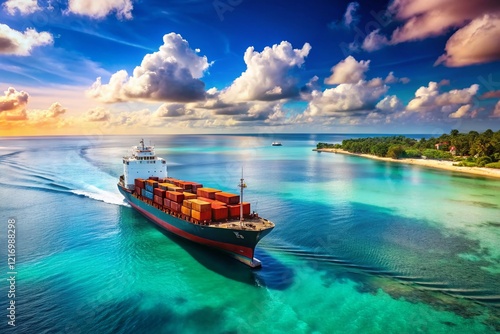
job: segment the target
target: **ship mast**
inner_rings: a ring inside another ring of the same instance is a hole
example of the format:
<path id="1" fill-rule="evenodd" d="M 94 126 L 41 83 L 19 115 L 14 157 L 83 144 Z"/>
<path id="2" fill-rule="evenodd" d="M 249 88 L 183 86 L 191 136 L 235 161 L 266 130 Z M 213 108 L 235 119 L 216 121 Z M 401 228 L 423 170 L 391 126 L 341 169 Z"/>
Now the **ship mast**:
<path id="1" fill-rule="evenodd" d="M 243 226 L 243 190 L 248 186 L 244 183 L 243 172 L 243 166 L 241 176 L 240 183 L 238 186 L 240 189 L 240 226 Z"/>

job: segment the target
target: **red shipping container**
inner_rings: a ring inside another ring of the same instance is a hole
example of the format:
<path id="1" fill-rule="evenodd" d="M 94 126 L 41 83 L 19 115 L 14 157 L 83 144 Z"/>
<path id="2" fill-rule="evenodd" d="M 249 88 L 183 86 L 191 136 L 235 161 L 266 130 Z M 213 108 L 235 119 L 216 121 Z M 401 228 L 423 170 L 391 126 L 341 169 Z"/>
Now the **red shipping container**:
<path id="1" fill-rule="evenodd" d="M 181 204 L 171 201 L 170 206 L 171 210 L 175 212 L 180 213 L 181 211 Z"/>
<path id="2" fill-rule="evenodd" d="M 136 178 L 134 181 L 135 186 L 138 187 L 143 188 L 144 190 L 145 186 L 145 180 L 140 178 Z"/>
<path id="3" fill-rule="evenodd" d="M 160 188 L 154 188 L 153 193 L 158 196 L 164 198 L 165 196 L 166 191 Z"/>
<path id="4" fill-rule="evenodd" d="M 239 195 L 223 192 L 219 192 L 215 193 L 215 199 L 221 202 L 228 204 L 238 204 L 240 201 L 240 197 Z"/>
<path id="5" fill-rule="evenodd" d="M 228 218 L 228 208 L 225 206 L 219 206 L 215 207 L 212 207 L 212 219 L 215 221 L 223 220 Z"/>
<path id="6" fill-rule="evenodd" d="M 212 215 L 211 211 L 200 212 L 200 211 L 195 210 L 191 210 L 191 216 L 195 219 L 201 221 L 210 221 L 212 216 Z"/>
<path id="7" fill-rule="evenodd" d="M 221 191 L 216 189 L 210 188 L 198 188 L 197 191 L 197 195 L 200 197 L 205 197 L 211 199 L 215 199 L 215 193 L 219 192 Z"/>
<path id="8" fill-rule="evenodd" d="M 248 202 L 244 202 L 242 203 L 243 205 L 243 215 L 247 216 L 250 215 L 251 209 L 250 203 Z"/>
<path id="9" fill-rule="evenodd" d="M 168 191 L 166 193 L 167 198 L 174 202 L 178 203 L 182 203 L 184 199 L 184 194 L 180 192 Z"/>
<path id="10" fill-rule="evenodd" d="M 159 205 L 163 205 L 163 198 L 156 195 L 154 195 L 154 202 Z"/>
<path id="11" fill-rule="evenodd" d="M 238 205 L 227 205 L 228 209 L 229 217 L 231 218 L 235 218 L 240 216 L 240 206 Z"/>
<path id="12" fill-rule="evenodd" d="M 189 182 L 184 181 L 180 181 L 178 184 L 178 186 L 182 188 L 184 190 L 191 190 L 192 188 L 192 184 Z"/>
<path id="13" fill-rule="evenodd" d="M 149 177 L 149 181 L 150 180 L 158 181 L 159 179 L 159 177 L 153 176 Z"/>
<path id="14" fill-rule="evenodd" d="M 171 201 L 169 199 L 165 198 L 164 197 L 163 204 L 165 208 L 170 208 L 171 206 Z"/>

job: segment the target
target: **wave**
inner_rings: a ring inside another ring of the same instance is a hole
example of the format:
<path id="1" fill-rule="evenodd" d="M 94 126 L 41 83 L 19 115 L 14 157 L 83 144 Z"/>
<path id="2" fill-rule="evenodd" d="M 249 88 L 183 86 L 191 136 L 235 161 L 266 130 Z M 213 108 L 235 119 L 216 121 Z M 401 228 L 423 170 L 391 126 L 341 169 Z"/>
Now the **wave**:
<path id="1" fill-rule="evenodd" d="M 129 206 L 124 200 L 122 196 L 108 191 L 101 190 L 97 189 L 93 191 L 81 190 L 71 190 L 70 192 L 76 195 L 81 196 L 87 197 L 95 200 L 110 204 L 125 206 Z"/>

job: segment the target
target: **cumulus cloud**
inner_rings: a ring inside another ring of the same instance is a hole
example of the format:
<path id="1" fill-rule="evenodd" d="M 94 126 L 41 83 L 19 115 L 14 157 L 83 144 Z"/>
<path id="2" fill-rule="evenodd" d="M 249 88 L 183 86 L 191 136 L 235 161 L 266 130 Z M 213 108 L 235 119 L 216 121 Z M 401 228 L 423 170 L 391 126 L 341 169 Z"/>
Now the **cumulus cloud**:
<path id="1" fill-rule="evenodd" d="M 448 115 L 450 116 L 447 117 L 452 118 L 462 118 L 466 116 L 468 112 L 471 108 L 471 106 L 470 104 L 466 104 L 461 106 L 454 112 Z"/>
<path id="2" fill-rule="evenodd" d="M 448 42 L 446 48 L 446 52 L 438 61 L 448 66 L 462 66 L 493 61 L 500 59 L 500 55 L 498 51 L 498 18 L 500 14 L 500 1 L 494 0 L 456 1 L 452 3 L 448 0 L 437 0 L 430 2 L 426 0 L 395 0 L 388 6 L 388 12 L 392 14 L 394 18 L 402 24 L 393 31 L 390 38 L 382 35 L 378 29 L 371 32 L 365 39 L 362 46 L 367 51 L 377 50 L 387 45 L 392 45 L 404 42 L 421 40 L 431 37 L 443 35 L 453 29 L 458 29 Z M 475 47 L 470 47 L 468 41 L 473 42 Z M 463 48 L 464 44 L 468 46 Z"/>
<path id="3" fill-rule="evenodd" d="M 100 122 L 109 121 L 111 116 L 111 115 L 110 111 L 104 108 L 100 107 L 97 107 L 92 109 L 88 110 L 85 116 L 85 120 L 89 121 L 90 122 Z"/>
<path id="4" fill-rule="evenodd" d="M 442 63 L 449 67 L 457 67 L 478 64 L 500 60 L 500 43 L 498 43 L 500 36 L 500 16 L 485 15 L 482 17 L 474 20 L 454 33 L 446 43 L 445 52 L 436 62 L 437 65 Z"/>
<path id="5" fill-rule="evenodd" d="M 17 111 L 25 109 L 28 102 L 29 94 L 23 91 L 17 91 L 14 87 L 10 87 L 4 92 L 4 96 L 0 96 L 0 113 L 6 111 Z"/>
<path id="6" fill-rule="evenodd" d="M 8 14 L 13 15 L 17 12 L 22 15 L 28 15 L 40 10 L 42 9 L 38 5 L 37 0 L 7 0 L 3 5 L 4 9 L 6 10 Z"/>
<path id="7" fill-rule="evenodd" d="M 354 57 L 349 56 L 331 68 L 332 75 L 325 79 L 325 83 L 331 85 L 335 84 L 350 83 L 356 83 L 361 80 L 365 78 L 365 73 L 369 68 L 370 60 L 366 61 L 362 60 L 358 62 Z"/>
<path id="8" fill-rule="evenodd" d="M 86 93 L 90 97 L 106 103 L 121 102 L 131 100 L 145 100 L 179 102 L 184 102 L 200 100 L 205 98 L 205 84 L 200 79 L 205 71 L 210 65 L 205 56 L 198 56 L 195 51 L 190 48 L 188 42 L 175 32 L 163 36 L 163 44 L 157 52 L 146 55 L 143 59 L 141 65 L 136 67 L 131 77 L 124 69 L 112 75 L 108 84 L 103 84 L 100 76 Z"/>
<path id="9" fill-rule="evenodd" d="M 353 115 L 356 114 L 366 114 L 366 111 L 374 109 L 377 102 L 387 91 L 388 87 L 384 85 L 378 86 L 370 85 L 368 81 L 361 80 L 354 84 L 350 83 L 341 84 L 335 87 L 321 91 L 316 90 L 311 93 L 311 97 L 306 112 L 313 116 L 324 114 L 344 114 L 348 113 Z"/>
<path id="10" fill-rule="evenodd" d="M 425 87 L 423 86 L 417 89 L 415 93 L 415 98 L 410 101 L 407 106 L 407 110 L 416 111 L 431 111 L 436 110 L 437 107 L 443 107 L 448 106 L 470 104 L 473 98 L 476 94 L 479 88 L 477 84 L 472 85 L 468 88 L 451 90 L 451 91 L 443 93 L 439 93 L 439 85 L 435 82 L 429 82 L 429 86 Z"/>
<path id="11" fill-rule="evenodd" d="M 51 34 L 47 32 L 38 32 L 34 29 L 30 28 L 26 29 L 24 33 L 10 28 L 8 25 L 0 24 L 0 54 L 7 54 L 21 56 L 27 56 L 31 54 L 32 50 L 36 47 L 53 44 L 53 38 Z"/>
<path id="12" fill-rule="evenodd" d="M 387 113 L 390 113 L 403 110 L 404 106 L 397 96 L 393 95 L 391 96 L 387 96 L 385 97 L 376 104 L 376 109 L 380 110 Z"/>
<path id="13" fill-rule="evenodd" d="M 116 16 L 121 19 L 132 19 L 132 12 L 133 6 L 131 0 L 101 0 L 97 1 L 93 0 L 69 0 L 67 13 L 68 12 L 79 15 L 88 16 L 95 19 L 99 19 L 103 18 L 107 16 L 112 12 L 116 12 Z"/>
<path id="14" fill-rule="evenodd" d="M 253 100 L 270 101 L 297 96 L 300 90 L 297 86 L 298 80 L 292 73 L 294 69 L 300 68 L 305 61 L 305 59 L 312 47 L 306 42 L 301 49 L 293 49 L 292 45 L 287 41 L 283 41 L 278 45 L 267 47 L 261 52 L 255 51 L 253 47 L 249 47 L 244 54 L 244 60 L 247 67 L 246 71 L 232 83 L 230 87 L 221 92 L 220 98 L 226 102 L 249 101 Z"/>

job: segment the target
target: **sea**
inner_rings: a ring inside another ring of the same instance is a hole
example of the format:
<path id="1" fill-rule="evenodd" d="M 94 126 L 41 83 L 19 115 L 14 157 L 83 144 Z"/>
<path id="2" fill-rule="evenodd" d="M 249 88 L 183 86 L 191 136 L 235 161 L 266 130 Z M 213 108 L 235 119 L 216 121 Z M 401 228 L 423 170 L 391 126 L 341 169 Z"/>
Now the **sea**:
<path id="1" fill-rule="evenodd" d="M 355 134 L 251 134 L 247 135 L 185 135 L 16 137 L 0 139 L 0 333 L 385 333 L 496 333 L 500 331 L 500 180 L 352 156 L 312 151 L 318 142 L 339 143 L 344 139 L 368 136 Z M 169 176 L 236 193 L 242 173 L 247 185 L 243 199 L 252 203 L 252 209 L 275 223 L 276 228 L 257 245 L 256 256 L 264 264 L 260 270 L 252 269 L 221 253 L 162 231 L 125 203 L 116 186 L 123 169 L 122 160 L 141 139 L 155 146 L 158 155 L 167 159 Z M 271 146 L 272 141 L 280 141 L 283 146 Z"/>

